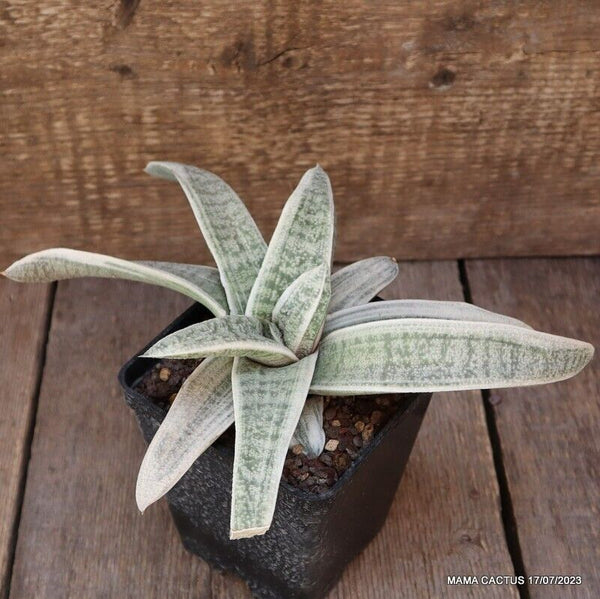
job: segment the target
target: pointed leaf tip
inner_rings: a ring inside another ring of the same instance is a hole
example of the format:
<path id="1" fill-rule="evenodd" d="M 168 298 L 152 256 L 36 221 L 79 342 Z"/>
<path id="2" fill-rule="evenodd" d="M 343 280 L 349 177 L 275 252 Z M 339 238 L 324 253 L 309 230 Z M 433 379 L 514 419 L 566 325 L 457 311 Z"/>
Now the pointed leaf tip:
<path id="1" fill-rule="evenodd" d="M 154 176 L 178 182 L 186 195 L 204 237 L 217 265 L 229 305 L 229 311 L 233 314 L 244 314 L 248 298 L 264 258 L 267 246 L 248 210 L 232 188 L 218 176 L 208 171 L 188 165 L 171 162 L 150 162 L 145 171 Z"/>
<path id="2" fill-rule="evenodd" d="M 302 412 L 318 354 L 316 352 L 297 363 L 279 368 L 268 368 L 244 358 L 236 358 L 232 376 L 232 383 L 236 431 L 232 492 L 232 506 L 230 528 L 234 539 L 261 534 L 270 527 L 275 508 L 281 475 L 290 441 Z"/>
<path id="3" fill-rule="evenodd" d="M 228 312 L 225 294 L 220 283 L 217 269 L 202 266 L 161 262 L 133 262 L 101 254 L 65 248 L 52 248 L 30 254 L 16 261 L 6 269 L 5 274 L 8 278 L 20 282 L 37 282 L 42 283 L 74 278 L 89 277 L 118 278 L 161 286 L 186 295 L 204 305 L 216 315 L 224 316 Z"/>
<path id="4" fill-rule="evenodd" d="M 330 313 L 354 306 L 367 303 L 396 278 L 400 269 L 395 259 L 385 256 L 376 256 L 353 263 L 335 272 L 331 278 L 331 299 L 328 309 Z"/>
<path id="5" fill-rule="evenodd" d="M 265 335 L 270 333 L 259 320 L 239 315 L 212 319 L 188 326 L 162 338 L 144 353 L 144 357 L 181 359 L 214 356 L 248 356 L 258 362 L 271 366 L 280 366 L 299 361 L 291 350 L 278 341 Z"/>
<path id="6" fill-rule="evenodd" d="M 272 314 L 272 321 L 279 326 L 286 344 L 297 356 L 302 357 L 311 353 L 322 327 L 325 318 L 330 295 L 329 282 L 329 266 L 324 263 L 307 271 L 299 277 L 284 291 L 275 305 Z"/>
<path id="7" fill-rule="evenodd" d="M 136 485 L 136 503 L 139 511 L 143 515 L 148 507 L 153 503 L 161 497 L 158 497 L 155 499 L 148 497 L 145 493 L 145 488 L 140 484 L 139 479 Z"/>
<path id="8" fill-rule="evenodd" d="M 165 161 L 150 161 L 146 166 L 143 171 L 153 177 L 160 178 L 171 181 L 177 181 L 177 178 L 173 174 L 171 169 L 166 167 L 165 165 L 169 165 L 172 167 L 176 164 Z"/>
<path id="9" fill-rule="evenodd" d="M 311 385 L 311 393 L 330 395 L 352 395 L 382 393 L 421 392 L 526 386 L 561 381 L 573 376 L 582 370 L 592 357 L 593 347 L 588 343 L 535 331 L 526 327 L 497 322 L 448 320 L 421 318 L 406 318 L 357 324 L 334 332 L 325 337 L 319 348 L 319 357 Z"/>
<path id="10" fill-rule="evenodd" d="M 332 260 L 334 232 L 334 216 L 333 195 L 329 179 L 322 169 L 315 167 L 305 172 L 300 181 L 290 196 L 284 207 L 249 297 L 246 313 L 261 318 L 270 319 L 277 302 L 286 289 L 305 272 L 323 263 L 330 265 Z"/>
<path id="11" fill-rule="evenodd" d="M 233 399 L 231 389 L 231 371 L 233 360 L 226 358 L 208 358 L 201 363 L 188 378 L 181 388 L 167 415 L 150 443 L 140 467 L 136 489 L 136 501 L 141 512 L 168 492 L 179 480 L 198 458 L 233 422 Z"/>

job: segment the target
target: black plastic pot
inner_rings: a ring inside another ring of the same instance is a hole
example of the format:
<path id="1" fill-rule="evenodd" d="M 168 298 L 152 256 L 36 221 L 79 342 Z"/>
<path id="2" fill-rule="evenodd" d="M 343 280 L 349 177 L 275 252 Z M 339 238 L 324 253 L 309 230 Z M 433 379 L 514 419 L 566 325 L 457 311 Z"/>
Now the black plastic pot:
<path id="1" fill-rule="evenodd" d="M 326 493 L 319 495 L 295 488 L 282 480 L 272 526 L 266 534 L 248 539 L 228 540 L 233 453 L 231 445 L 218 439 L 198 460 L 167 496 L 169 506 L 185 547 L 217 568 L 233 571 L 246 581 L 256 597 L 267 599 L 315 599 L 324 597 L 338 579 L 347 563 L 367 545 L 382 527 L 430 400 L 431 394 L 405 395 L 405 404 L 362 452 L 340 479 Z M 150 442 L 165 415 L 165 411 L 134 389 L 137 383 L 157 360 L 134 358 L 124 365 L 119 374 L 127 403 L 133 409 L 146 442 Z M 196 303 L 149 343 L 147 348 L 169 333 L 213 316 L 204 308 Z"/>

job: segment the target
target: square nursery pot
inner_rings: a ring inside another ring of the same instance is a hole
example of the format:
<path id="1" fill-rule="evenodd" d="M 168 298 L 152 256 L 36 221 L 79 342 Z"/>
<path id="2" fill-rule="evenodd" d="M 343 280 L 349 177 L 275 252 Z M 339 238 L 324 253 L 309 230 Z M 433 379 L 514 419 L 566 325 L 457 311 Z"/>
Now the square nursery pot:
<path id="1" fill-rule="evenodd" d="M 185 548 L 219 569 L 232 571 L 245 580 L 256 597 L 267 599 L 317 599 L 325 596 L 339 578 L 344 568 L 373 538 L 383 525 L 432 394 L 406 394 L 404 404 L 333 486 L 323 494 L 317 495 L 281 482 L 273 523 L 267 534 L 247 539 L 229 540 L 233 446 L 220 438 L 198 459 L 180 481 L 167 495 L 168 504 Z M 165 415 L 165 410 L 134 389 L 138 382 L 157 360 L 134 357 L 121 368 L 119 378 L 127 403 L 134 412 L 146 442 L 150 442 Z M 213 316 L 201 305 L 195 304 L 181 315 L 143 349 L 138 355 L 169 333 Z"/>

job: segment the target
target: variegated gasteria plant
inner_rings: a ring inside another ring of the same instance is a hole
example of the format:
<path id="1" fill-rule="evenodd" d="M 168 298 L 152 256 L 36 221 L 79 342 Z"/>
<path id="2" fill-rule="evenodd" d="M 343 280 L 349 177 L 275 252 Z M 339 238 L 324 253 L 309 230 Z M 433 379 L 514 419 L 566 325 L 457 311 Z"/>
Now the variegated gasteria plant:
<path id="1" fill-rule="evenodd" d="M 182 386 L 146 453 L 138 477 L 136 496 L 141 511 L 169 491 L 202 453 L 235 421 L 236 429 L 230 531 L 231 539 L 260 535 L 270 528 L 285 457 L 290 443 L 300 443 L 312 457 L 323 451 L 323 396 L 437 391 L 529 385 L 562 380 L 578 373 L 590 360 L 594 350 L 588 343 L 535 331 L 517 320 L 464 303 L 415 300 L 368 302 L 397 276 L 398 268 L 393 258 L 379 257 L 364 259 L 331 274 L 334 234 L 334 206 L 329 178 L 319 166 L 307 171 L 287 202 L 268 247 L 242 201 L 226 183 L 210 172 L 176 163 L 152 161 L 145 170 L 152 175 L 179 182 L 188 199 L 218 268 L 160 262 L 132 262 L 76 250 L 52 249 L 30 255 L 9 266 L 4 275 L 18 281 L 49 281 L 86 276 L 122 278 L 164 286 L 186 295 L 207 307 L 216 317 L 167 335 L 143 355 L 152 358 L 205 358 Z"/>

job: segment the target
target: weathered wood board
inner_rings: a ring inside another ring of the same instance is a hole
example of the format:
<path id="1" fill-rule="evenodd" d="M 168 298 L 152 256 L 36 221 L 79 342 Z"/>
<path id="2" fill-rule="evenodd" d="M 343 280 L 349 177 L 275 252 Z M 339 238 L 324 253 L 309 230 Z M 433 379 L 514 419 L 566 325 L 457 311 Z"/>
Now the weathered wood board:
<path id="1" fill-rule="evenodd" d="M 50 297 L 50 285 L 24 286 L 0 279 L 0 379 L 2 386 L 2 402 L 0 408 L 0 598 L 7 595 L 22 497 L 23 482 L 29 456 L 29 448 L 32 424 L 35 416 L 37 387 L 41 372 Z"/>
<path id="2" fill-rule="evenodd" d="M 380 252 L 404 258 L 599 253 L 600 199 L 599 9 L 595 1 L 550 2 L 546 0 L 507 1 L 367 2 L 359 0 L 298 3 L 288 0 L 269 2 L 114 0 L 98 2 L 6 0 L 0 4 L 0 140 L 1 264 L 47 246 L 70 246 L 130 257 L 206 261 L 208 256 L 181 192 L 173 185 L 154 182 L 141 171 L 149 159 L 173 159 L 199 164 L 224 176 L 246 200 L 267 236 L 272 230 L 282 204 L 304 170 L 318 161 L 330 172 L 337 200 L 339 232 L 337 260 L 347 261 Z"/>
<path id="3" fill-rule="evenodd" d="M 190 301 L 173 293 L 136 284 L 113 281 L 81 280 L 59 284 L 55 304 L 29 468 L 11 587 L 10 598 L 37 598 L 210 597 L 210 571 L 205 563 L 187 554 L 180 543 L 164 502 L 142 517 L 137 510 L 134 495 L 136 473 L 143 455 L 144 445 L 132 415 L 125 405 L 115 376 L 120 365 L 185 307 Z"/>
<path id="4" fill-rule="evenodd" d="M 583 584 L 570 586 L 529 585 L 529 593 L 532 598 L 596 598 L 600 596 L 600 363 L 597 356 L 586 369 L 574 379 L 552 385 L 493 391 L 491 396 L 526 575 L 581 575 Z M 557 259 L 473 261 L 468 263 L 468 276 L 474 302 L 492 310 L 504 312 L 521 319 L 538 329 L 586 340 L 600 348 L 600 258 L 587 259 Z"/>

